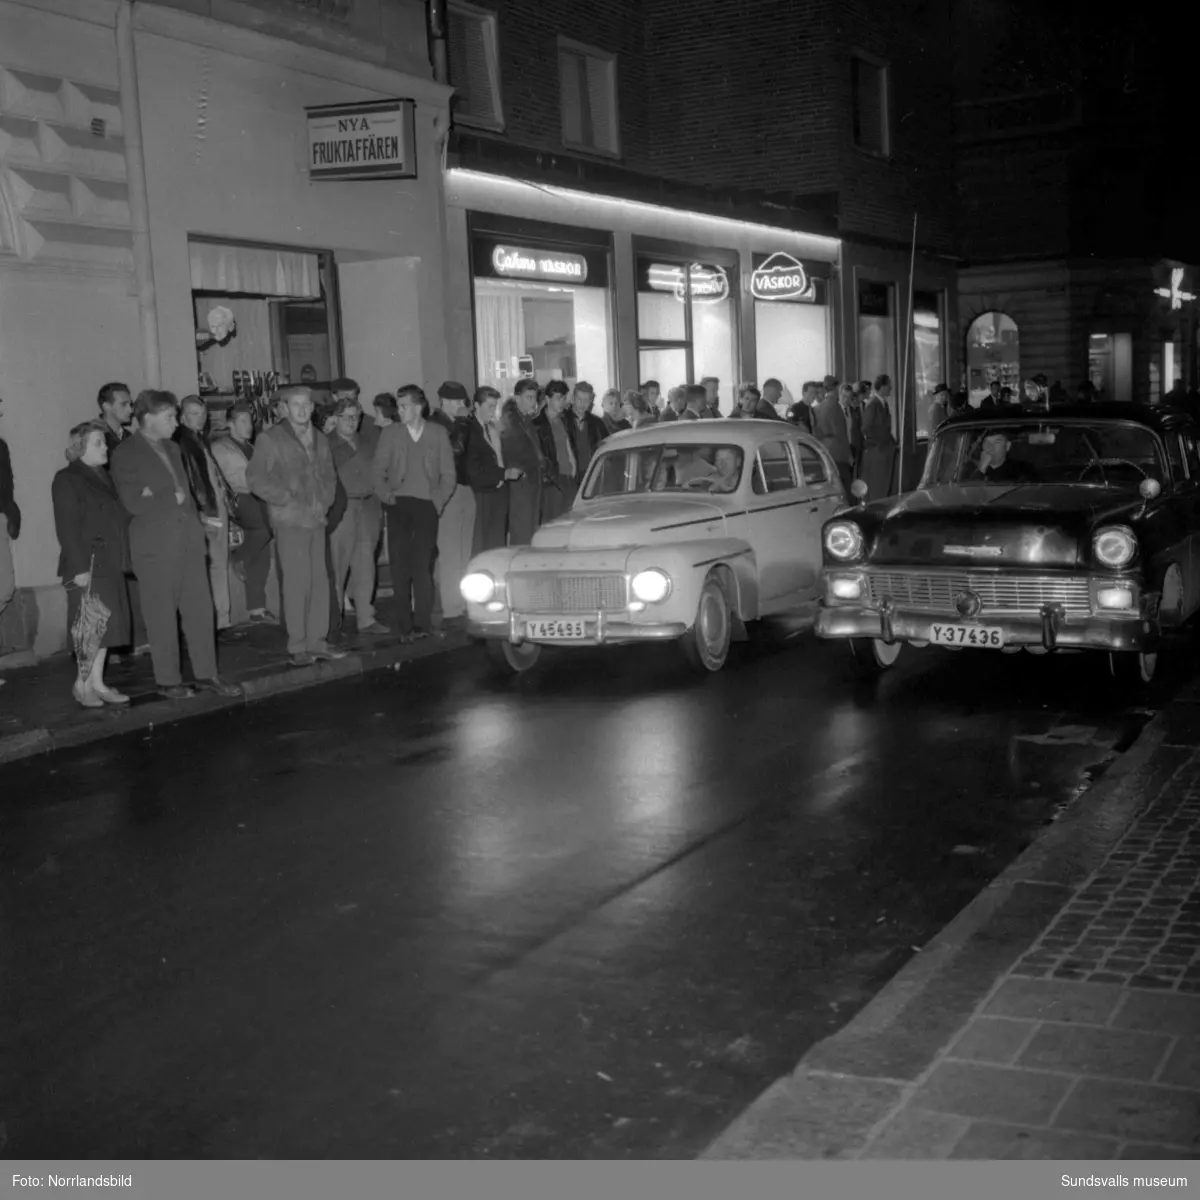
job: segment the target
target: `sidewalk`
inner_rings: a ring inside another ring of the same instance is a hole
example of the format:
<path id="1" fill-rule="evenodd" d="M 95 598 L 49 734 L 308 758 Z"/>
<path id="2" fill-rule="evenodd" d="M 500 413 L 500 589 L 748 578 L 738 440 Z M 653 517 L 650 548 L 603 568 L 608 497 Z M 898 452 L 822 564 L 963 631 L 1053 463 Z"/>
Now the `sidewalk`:
<path id="1" fill-rule="evenodd" d="M 166 724 L 242 703 L 391 666 L 467 645 L 465 632 L 448 630 L 444 636 L 406 645 L 396 635 L 357 638 L 352 632 L 343 645 L 347 658 L 300 668 L 287 666 L 285 634 L 277 625 L 241 626 L 232 637 L 218 642 L 218 665 L 223 677 L 243 685 L 244 697 L 227 700 L 203 691 L 188 701 L 171 702 L 157 696 L 149 655 L 124 659 L 105 670 L 108 683 L 131 696 L 131 705 L 121 708 L 85 709 L 76 704 L 70 693 L 74 675 L 74 660 L 66 654 L 2 671 L 4 685 L 0 687 L 0 763 L 102 739 L 153 725 Z M 190 676 L 185 654 L 184 679 Z"/>
<path id="2" fill-rule="evenodd" d="M 901 971 L 843 1030 L 811 1048 L 791 1075 L 776 1082 L 703 1153 L 705 1159 L 948 1159 L 1167 1160 L 1200 1158 L 1200 683 L 1192 683 L 1150 724 L 1128 754 Z"/>

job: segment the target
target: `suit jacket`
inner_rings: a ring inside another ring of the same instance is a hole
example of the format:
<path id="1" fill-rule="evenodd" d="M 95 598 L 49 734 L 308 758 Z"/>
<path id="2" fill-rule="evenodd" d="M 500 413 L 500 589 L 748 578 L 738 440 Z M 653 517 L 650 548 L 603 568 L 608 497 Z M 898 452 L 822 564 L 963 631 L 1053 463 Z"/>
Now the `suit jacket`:
<path id="1" fill-rule="evenodd" d="M 506 466 L 521 469 L 530 481 L 540 481 L 544 472 L 543 467 L 544 459 L 535 427 L 520 412 L 515 400 L 509 400 L 503 407 L 498 425 L 501 433 L 502 451 Z"/>
<path id="2" fill-rule="evenodd" d="M 19 536 L 21 525 L 21 512 L 15 500 L 14 489 L 14 480 L 9 450 L 6 442 L 0 438 L 0 512 L 7 520 L 8 537 L 15 541 Z"/>
<path id="3" fill-rule="evenodd" d="M 424 495 L 427 489 L 428 496 L 440 515 L 454 493 L 457 483 L 451 439 L 441 424 L 430 420 L 425 422 L 419 441 L 414 441 L 407 427 L 402 422 L 396 422 L 382 429 L 373 464 L 374 491 L 386 504 L 402 495 Z M 423 470 L 424 482 L 419 477 Z"/>
<path id="4" fill-rule="evenodd" d="M 57 536 L 60 544 L 59 577 L 67 582 L 92 569 L 97 578 L 122 579 L 130 567 L 128 540 L 129 513 L 123 507 L 108 469 L 88 467 L 76 459 L 58 472 L 52 482 L 52 501 Z"/>
<path id="5" fill-rule="evenodd" d="M 878 448 L 889 450 L 897 446 L 892 430 L 890 413 L 884 398 L 873 392 L 864 405 L 862 412 L 862 435 L 864 449 Z"/>
<path id="6" fill-rule="evenodd" d="M 824 443 L 836 462 L 852 466 L 854 459 L 849 438 L 849 427 L 836 393 L 829 393 L 813 411 L 813 434 Z"/>
<path id="7" fill-rule="evenodd" d="M 209 450 L 202 437 L 194 431 L 182 425 L 177 427 L 174 439 L 180 448 L 191 494 L 199 511 L 206 516 L 215 517 L 219 515 L 217 500 L 209 467 Z"/>
<path id="8" fill-rule="evenodd" d="M 108 422 L 101 415 L 100 419 L 105 427 L 105 438 L 109 453 L 109 460 L 111 464 L 113 454 L 118 447 L 133 435 L 133 430 L 127 427 L 122 429 L 120 434 L 114 432 Z"/>
<path id="9" fill-rule="evenodd" d="M 129 551 L 132 559 L 169 559 L 193 548 L 204 552 L 205 536 L 198 511 L 188 489 L 186 474 L 179 448 L 172 440 L 161 443 L 174 468 L 174 474 L 140 430 L 118 446 L 111 463 L 111 474 L 122 504 L 131 517 L 129 528 Z M 182 495 L 182 503 L 176 496 L 177 489 Z"/>
<path id="10" fill-rule="evenodd" d="M 547 413 L 544 409 L 534 418 L 532 423 L 537 434 L 539 446 L 543 460 L 543 482 L 556 482 L 559 472 L 557 449 Z"/>
<path id="11" fill-rule="evenodd" d="M 504 470 L 480 422 L 475 418 L 470 418 L 465 433 L 465 473 L 468 484 L 477 492 L 495 491 L 504 485 Z"/>
<path id="12" fill-rule="evenodd" d="M 246 473 L 247 483 L 252 492 L 268 503 L 272 527 L 317 528 L 326 524 L 328 514 L 337 497 L 337 474 L 328 440 L 318 429 L 313 428 L 314 450 L 311 460 L 289 421 L 285 420 L 264 431 L 258 438 Z"/>
<path id="13" fill-rule="evenodd" d="M 788 421 L 804 428 L 811 433 L 813 428 L 813 410 L 806 401 L 801 400 L 794 403 L 788 409 Z"/>

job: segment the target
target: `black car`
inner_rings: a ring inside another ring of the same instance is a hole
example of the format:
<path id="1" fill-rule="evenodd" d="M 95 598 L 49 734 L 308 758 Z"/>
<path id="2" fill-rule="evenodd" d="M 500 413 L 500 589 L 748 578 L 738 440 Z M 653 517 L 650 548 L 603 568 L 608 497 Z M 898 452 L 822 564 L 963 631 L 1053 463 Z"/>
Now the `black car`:
<path id="1" fill-rule="evenodd" d="M 919 490 L 845 510 L 823 526 L 824 595 L 816 626 L 818 637 L 847 639 L 858 660 L 874 671 L 894 664 L 903 644 L 1043 653 L 1063 649 L 1107 652 L 1113 674 L 1146 684 L 1155 676 L 1162 639 L 1200 608 L 1200 431 L 1187 413 L 1169 408 L 1106 403 L 1033 412 L 1013 409 L 970 412 L 942 424 L 931 444 Z"/>

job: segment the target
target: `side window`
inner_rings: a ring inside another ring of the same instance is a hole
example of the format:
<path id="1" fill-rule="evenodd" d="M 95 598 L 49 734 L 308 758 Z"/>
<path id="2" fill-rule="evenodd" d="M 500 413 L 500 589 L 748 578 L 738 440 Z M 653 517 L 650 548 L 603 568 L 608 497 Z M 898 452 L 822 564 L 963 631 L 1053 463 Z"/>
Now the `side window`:
<path id="1" fill-rule="evenodd" d="M 1183 437 L 1186 453 L 1186 459 L 1190 477 L 1193 481 L 1200 480 L 1200 448 L 1197 444 L 1195 433 L 1189 430 Z"/>
<path id="2" fill-rule="evenodd" d="M 759 462 L 767 493 L 771 494 L 795 489 L 798 485 L 794 467 L 787 443 L 783 441 L 775 441 L 762 444 L 759 450 Z"/>
<path id="3" fill-rule="evenodd" d="M 1184 483 L 1187 479 L 1182 438 L 1177 433 L 1169 433 L 1165 439 L 1172 478 L 1176 484 Z"/>
<path id="4" fill-rule="evenodd" d="M 816 450 L 811 446 L 803 442 L 795 442 L 794 446 L 805 483 L 810 485 L 829 483 L 829 476 L 825 463 Z"/>

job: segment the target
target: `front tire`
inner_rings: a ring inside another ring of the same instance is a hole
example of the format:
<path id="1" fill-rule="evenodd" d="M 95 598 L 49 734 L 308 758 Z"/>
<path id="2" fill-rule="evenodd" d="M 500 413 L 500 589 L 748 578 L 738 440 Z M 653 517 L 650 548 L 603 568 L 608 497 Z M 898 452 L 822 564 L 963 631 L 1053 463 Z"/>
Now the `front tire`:
<path id="1" fill-rule="evenodd" d="M 532 670 L 537 664 L 541 655 L 542 647 L 538 644 L 526 642 L 516 646 L 507 640 L 489 640 L 486 647 L 493 662 L 507 673 L 522 674 Z"/>
<path id="2" fill-rule="evenodd" d="M 711 573 L 703 583 L 694 625 L 679 642 L 685 659 L 692 668 L 701 673 L 715 673 L 725 665 L 732 640 L 733 622 L 727 596 L 717 577 Z"/>
<path id="3" fill-rule="evenodd" d="M 852 638 L 849 642 L 850 649 L 858 669 L 862 674 L 870 676 L 879 674 L 893 667 L 899 659 L 903 643 L 897 642 L 889 644 L 881 639 L 861 638 Z"/>

